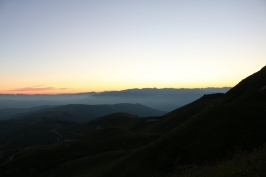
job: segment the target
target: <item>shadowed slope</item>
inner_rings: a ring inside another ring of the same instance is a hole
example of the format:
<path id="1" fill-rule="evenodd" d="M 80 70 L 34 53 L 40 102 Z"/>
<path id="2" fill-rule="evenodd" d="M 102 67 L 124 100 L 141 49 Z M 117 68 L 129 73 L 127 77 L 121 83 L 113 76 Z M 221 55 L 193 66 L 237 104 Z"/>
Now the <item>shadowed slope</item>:
<path id="1" fill-rule="evenodd" d="M 266 110 L 265 112 L 266 102 L 259 99 L 249 100 L 250 95 L 257 94 L 263 95 L 257 92 L 266 82 L 265 67 L 260 72 L 256 73 L 244 80 L 231 91 L 227 94 L 225 99 L 220 103 L 214 105 L 191 118 L 170 132 L 166 134 L 159 139 L 144 148 L 133 153 L 126 159 L 117 166 L 126 170 L 120 173 L 116 167 L 111 170 L 118 176 L 133 176 L 140 175 L 139 171 L 143 170 L 150 171 L 150 175 L 151 175 L 157 172 L 165 172 L 176 168 L 185 164 L 192 164 L 210 160 L 215 161 L 225 157 L 226 156 L 230 156 L 234 153 L 236 149 L 251 150 L 256 147 L 263 145 L 265 143 L 266 131 Z M 245 102 L 228 101 L 235 99 L 237 95 L 238 98 L 246 98 Z M 135 168 L 129 168 L 125 165 L 130 163 Z M 243 90 L 244 87 L 248 90 Z"/>
<path id="2" fill-rule="evenodd" d="M 211 93 L 212 97 L 207 95 L 202 96 L 201 98 L 191 103 L 172 111 L 171 112 L 159 117 L 150 117 L 143 119 L 138 123 L 134 126 L 131 127 L 131 130 L 143 132 L 156 133 L 160 133 L 160 134 L 168 132 L 173 129 L 180 125 L 187 120 L 193 116 L 196 115 L 205 109 L 214 104 L 217 103 L 223 98 L 224 94 L 220 93 L 222 94 L 212 94 Z"/>

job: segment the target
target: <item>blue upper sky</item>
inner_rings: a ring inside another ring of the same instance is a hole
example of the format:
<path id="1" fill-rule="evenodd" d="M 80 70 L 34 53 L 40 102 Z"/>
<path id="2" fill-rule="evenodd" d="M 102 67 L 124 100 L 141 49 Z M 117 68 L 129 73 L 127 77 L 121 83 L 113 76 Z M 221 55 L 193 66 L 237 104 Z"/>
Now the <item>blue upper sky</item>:
<path id="1" fill-rule="evenodd" d="M 77 0 L 47 0 L 43 1 L 35 0 L 0 0 L 0 93 L 48 93 L 117 90 L 129 88 L 155 87 L 159 88 L 170 87 L 178 88 L 183 87 L 234 86 L 242 79 L 263 67 L 266 63 L 266 1 L 262 0 L 162 0 Z"/>

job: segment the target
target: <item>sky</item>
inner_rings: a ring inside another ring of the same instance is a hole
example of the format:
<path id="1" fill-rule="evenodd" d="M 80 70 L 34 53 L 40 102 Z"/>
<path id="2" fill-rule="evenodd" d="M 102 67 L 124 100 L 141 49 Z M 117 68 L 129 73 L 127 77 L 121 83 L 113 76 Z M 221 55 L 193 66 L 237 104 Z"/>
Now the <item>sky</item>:
<path id="1" fill-rule="evenodd" d="M 66 93 L 113 90 L 121 90 L 131 88 L 193 88 L 234 86 L 246 77 L 259 70 L 266 64 L 266 0 L 140 0 L 44 0 L 0 0 L 0 93 L 9 93 L 13 94 L 22 93 L 30 94 L 41 93 Z"/>

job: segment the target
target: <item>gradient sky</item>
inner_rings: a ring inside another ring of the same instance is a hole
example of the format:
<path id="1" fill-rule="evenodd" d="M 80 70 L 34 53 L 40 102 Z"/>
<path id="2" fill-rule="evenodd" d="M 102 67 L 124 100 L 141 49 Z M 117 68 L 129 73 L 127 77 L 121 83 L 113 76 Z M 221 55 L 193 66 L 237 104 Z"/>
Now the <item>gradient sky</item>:
<path id="1" fill-rule="evenodd" d="M 266 63 L 266 0 L 145 0 L 44 0 L 0 0 L 0 93 L 59 93 L 114 90 L 150 87 L 164 88 L 168 87 L 177 88 L 208 87 L 234 86 L 244 78 L 262 68 Z"/>

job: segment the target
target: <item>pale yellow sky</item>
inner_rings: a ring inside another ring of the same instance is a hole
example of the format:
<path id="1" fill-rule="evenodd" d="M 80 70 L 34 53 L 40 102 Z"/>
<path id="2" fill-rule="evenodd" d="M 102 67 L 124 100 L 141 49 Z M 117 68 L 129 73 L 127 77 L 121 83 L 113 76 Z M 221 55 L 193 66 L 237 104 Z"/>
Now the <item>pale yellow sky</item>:
<path id="1" fill-rule="evenodd" d="M 29 0 L 23 1 L 11 0 L 1 4 L 0 15 L 0 49 L 0 93 L 64 93 L 115 90 L 121 90 L 131 88 L 192 88 L 234 86 L 244 78 L 261 69 L 266 63 L 266 3 L 261 0 L 212 1 L 206 0 L 176 1 L 172 0 L 160 1 L 123 1 L 115 0 L 111 2 L 97 1 L 33 1 Z"/>

